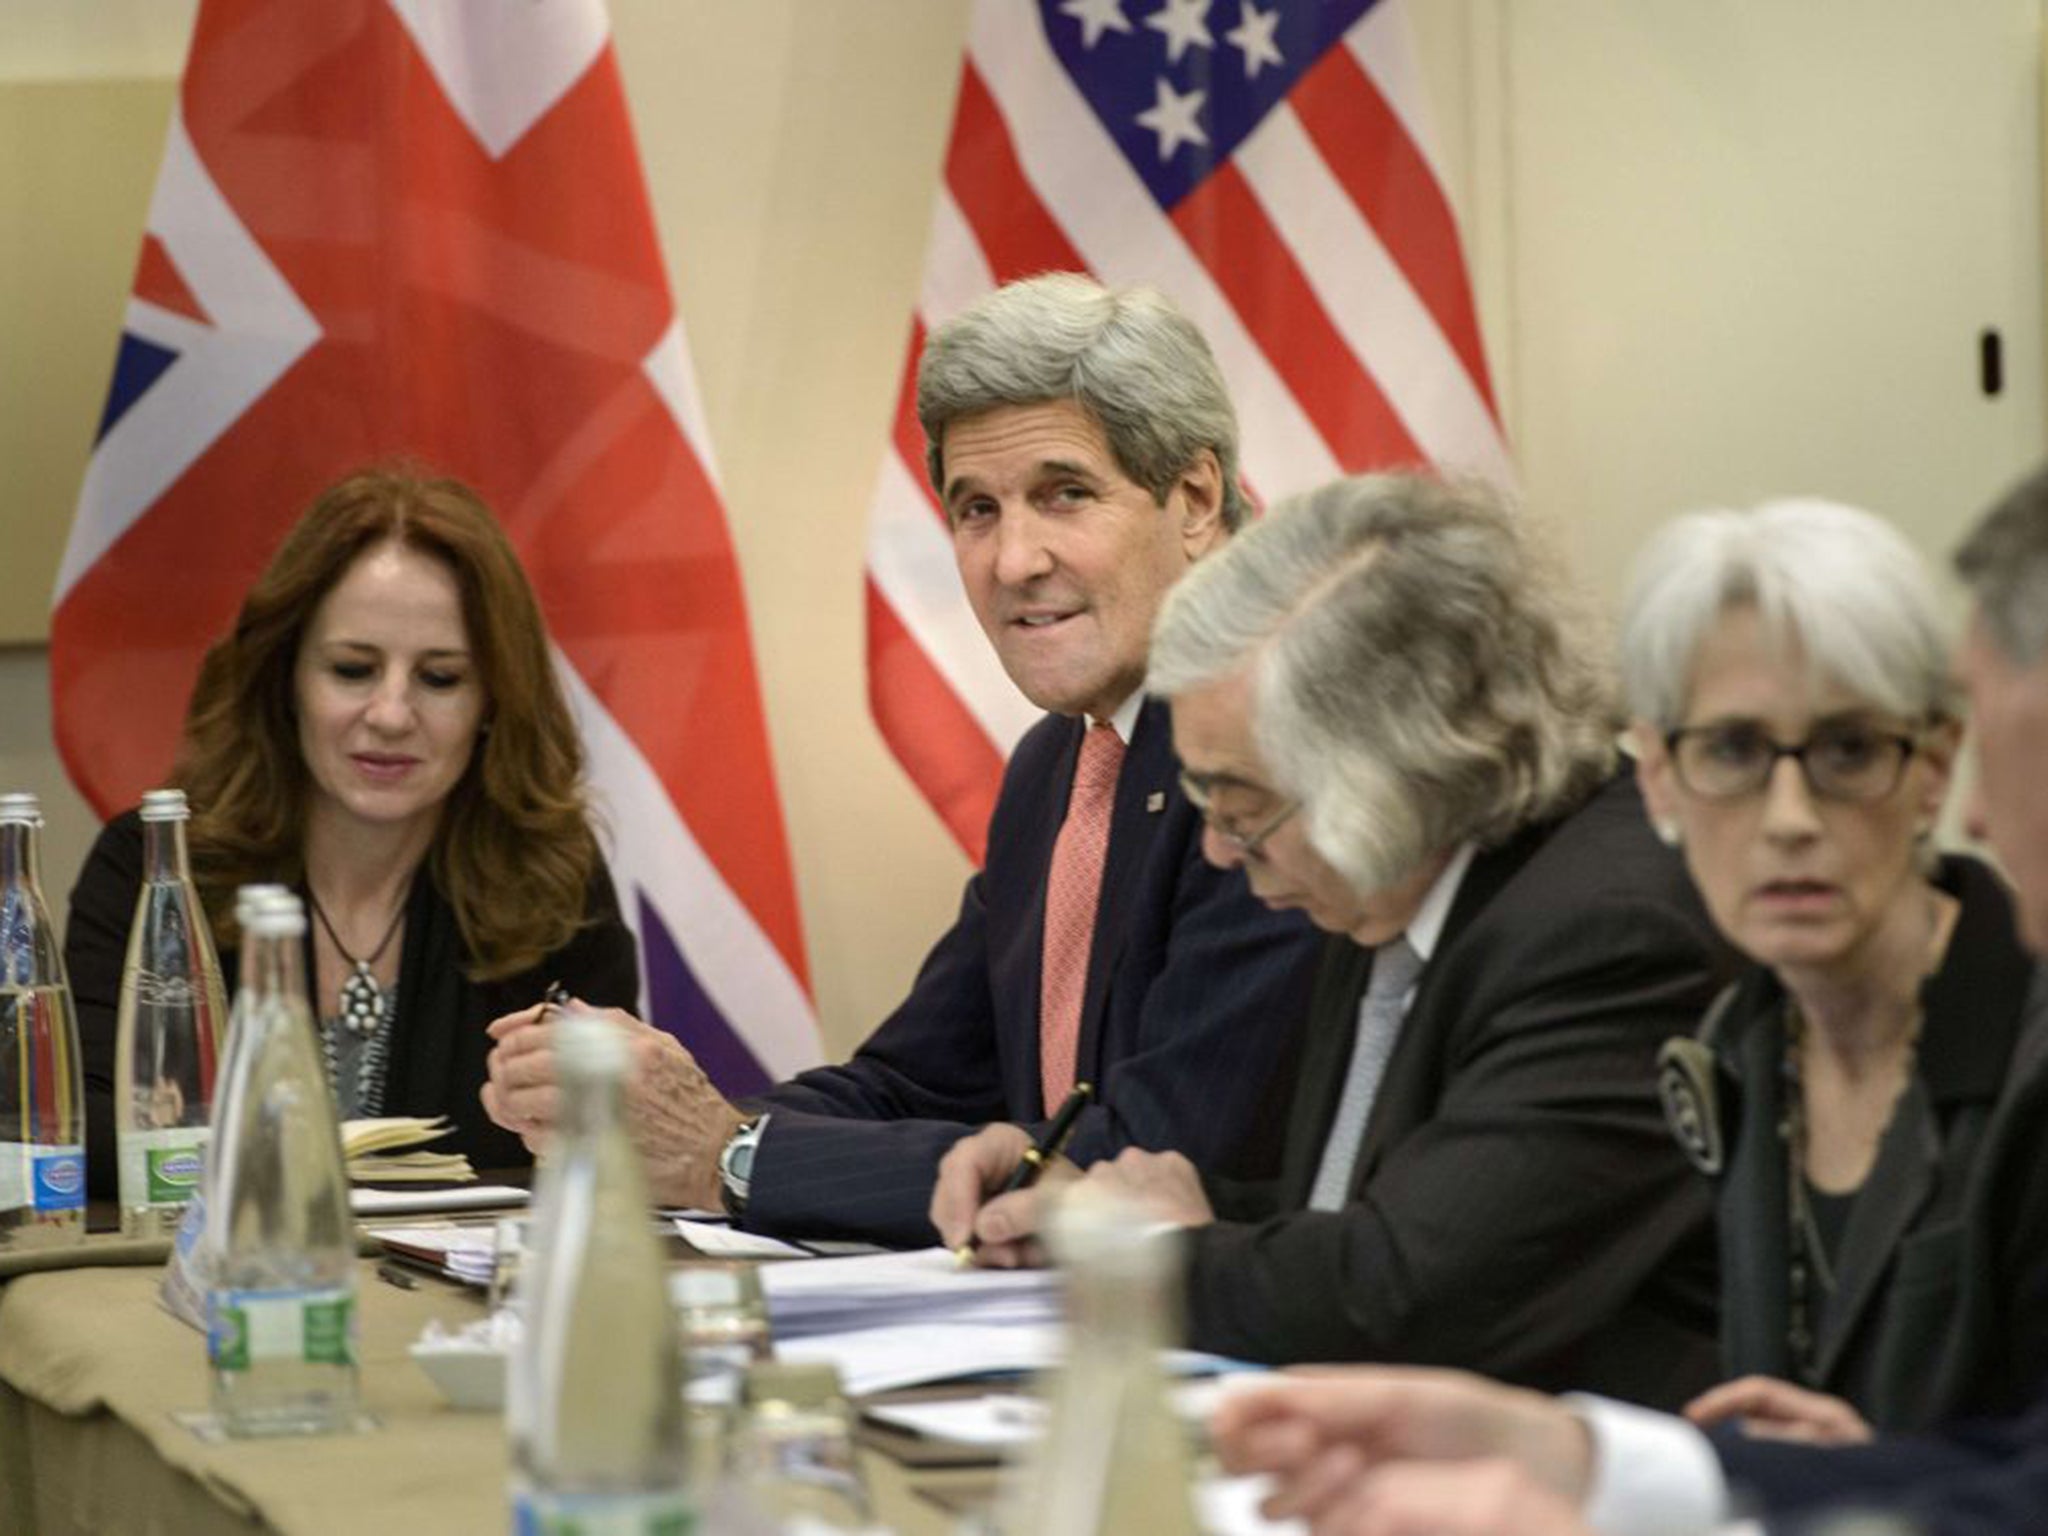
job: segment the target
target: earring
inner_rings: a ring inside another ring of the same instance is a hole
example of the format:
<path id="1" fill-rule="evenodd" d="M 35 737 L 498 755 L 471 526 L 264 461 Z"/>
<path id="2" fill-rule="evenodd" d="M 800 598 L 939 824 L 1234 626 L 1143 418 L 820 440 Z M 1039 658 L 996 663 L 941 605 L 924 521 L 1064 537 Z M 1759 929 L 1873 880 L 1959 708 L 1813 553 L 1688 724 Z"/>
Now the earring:
<path id="1" fill-rule="evenodd" d="M 1680 847 L 1682 842 L 1681 828 L 1675 820 L 1660 818 L 1654 822 L 1654 831 L 1659 841 L 1669 848 L 1676 849 Z"/>

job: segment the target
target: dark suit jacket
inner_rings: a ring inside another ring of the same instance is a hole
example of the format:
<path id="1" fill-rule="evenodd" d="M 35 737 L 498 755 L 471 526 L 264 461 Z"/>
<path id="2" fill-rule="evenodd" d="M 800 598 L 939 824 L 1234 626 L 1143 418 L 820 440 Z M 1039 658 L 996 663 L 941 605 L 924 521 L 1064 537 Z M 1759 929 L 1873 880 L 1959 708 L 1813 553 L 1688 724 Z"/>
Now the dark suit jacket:
<path id="1" fill-rule="evenodd" d="M 1074 718 L 1048 717 L 1026 734 L 1011 758 L 991 821 L 986 868 L 968 882 L 957 920 L 928 956 L 908 997 L 845 1064 L 807 1072 L 761 1097 L 773 1115 L 756 1154 L 745 1225 L 758 1231 L 857 1237 L 909 1246 L 936 1241 L 926 1213 L 939 1157 L 959 1137 L 993 1120 L 1040 1123 L 1039 1000 L 1045 889 L 1052 847 L 1063 818 L 1084 725 Z M 1096 1083 L 1099 1104 L 1085 1112 L 1067 1154 L 1083 1164 L 1130 1146 L 1178 1149 L 1204 1168 L 1258 1155 L 1256 1116 L 1268 1077 L 1284 1064 L 1304 1007 L 1317 941 L 1302 917 L 1265 911 L 1234 873 L 1211 868 L 1201 857 L 1201 819 L 1178 790 L 1166 705 L 1149 700 L 1141 710 L 1118 782 L 1078 1044 L 1077 1077 Z"/>
<path id="2" fill-rule="evenodd" d="M 2011 905 L 1995 874 L 1972 859 L 1949 858 L 1938 878 L 1962 905 L 1941 969 L 1926 983 L 1917 1075 L 1901 1097 L 1843 1234 L 1835 1292 L 1817 1311 L 1817 1389 L 1844 1397 L 1879 1429 L 1906 1429 L 2019 1408 L 2048 1376 L 2048 1159 L 2048 986 L 2033 988 L 2034 968 L 2014 934 Z M 1728 1373 L 1794 1376 L 1788 1346 L 1788 1154 L 1782 1134 L 1785 993 L 1773 976 L 1759 969 L 1732 989 L 1701 1033 L 1720 1063 L 1721 1109 L 1729 1151 L 1719 1195 L 1724 1365 Z"/>
<path id="3" fill-rule="evenodd" d="M 524 973 L 488 982 L 472 982 L 461 973 L 470 962 L 452 911 L 423 864 L 410 892 L 397 986 L 399 996 L 382 1109 L 389 1115 L 447 1115 L 456 1129 L 433 1148 L 463 1154 L 479 1169 L 524 1168 L 533 1162 L 519 1138 L 490 1122 L 479 1101 L 491 1044 L 484 1027 L 494 1018 L 535 1003 L 550 980 L 561 980 L 573 995 L 596 1006 L 634 1007 L 639 985 L 636 945 L 620 919 L 610 876 L 600 863 L 587 896 L 584 924 L 565 946 Z M 106 825 L 94 845 L 72 891 L 65 938 L 66 966 L 78 1012 L 87 1097 L 88 1179 L 94 1196 L 116 1194 L 113 1110 L 115 1041 L 121 974 L 142 877 L 142 832 L 139 817 L 131 810 Z M 221 955 L 224 980 L 233 991 L 239 955 L 231 949 Z M 314 974 L 308 933 L 307 976 Z"/>
<path id="4" fill-rule="evenodd" d="M 1654 1087 L 1654 1054 L 1674 1024 L 1690 1028 L 1733 968 L 1674 854 L 1655 842 L 1632 780 L 1617 777 L 1565 819 L 1529 828 L 1470 864 L 1437 947 L 1423 972 L 1366 1129 L 1348 1207 L 1335 1213 L 1304 1210 L 1346 1071 L 1371 953 L 1340 937 L 1330 942 L 1316 992 L 1280 1181 L 1264 1190 L 1216 1189 L 1222 1220 L 1191 1233 L 1187 1299 L 1193 1346 L 1265 1361 L 1376 1360 L 1458 1365 L 1545 1389 L 1579 1386 L 1654 1405 L 1673 1405 L 1714 1377 L 1712 1244 L 1707 1196 L 1665 1133 Z"/>
<path id="5" fill-rule="evenodd" d="M 1751 1439 L 1726 1426 L 1711 1435 L 1724 1470 L 1744 1507 L 1762 1510 L 1771 1536 L 1819 1536 L 1845 1509 L 1878 1509 L 1925 1536 L 2021 1536 L 2048 1530 L 2048 1394 L 2043 1394 L 2023 1416 L 1961 1425 L 1939 1435 L 1885 1436 L 1867 1445 L 1827 1448 Z"/>

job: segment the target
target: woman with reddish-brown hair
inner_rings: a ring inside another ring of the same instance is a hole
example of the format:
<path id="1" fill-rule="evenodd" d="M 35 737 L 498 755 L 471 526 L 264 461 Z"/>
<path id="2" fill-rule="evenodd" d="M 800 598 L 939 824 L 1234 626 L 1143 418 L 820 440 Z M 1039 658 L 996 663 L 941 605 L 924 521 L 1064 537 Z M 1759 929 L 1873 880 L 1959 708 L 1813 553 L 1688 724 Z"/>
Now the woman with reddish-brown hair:
<path id="1" fill-rule="evenodd" d="M 539 607 L 516 555 L 489 510 L 467 486 L 403 469 L 355 473 L 323 493 L 289 533 L 245 599 L 232 630 L 208 650 L 193 694 L 172 782 L 189 796 L 192 867 L 232 986 L 239 936 L 231 915 L 236 887 L 261 880 L 294 885 L 309 907 L 307 976 L 341 1115 L 447 1114 L 457 1131 L 440 1145 L 488 1168 L 528 1163 L 521 1141 L 490 1124 L 479 1103 L 491 1018 L 534 1002 L 551 981 L 595 1005 L 634 1005 L 638 962 L 591 828 L 579 738 L 554 672 Z M 132 811 L 104 828 L 73 890 L 65 950 L 79 1012 L 87 1084 L 89 1175 L 95 1192 L 112 1192 L 114 1040 L 121 968 L 142 872 L 141 823 Z"/>

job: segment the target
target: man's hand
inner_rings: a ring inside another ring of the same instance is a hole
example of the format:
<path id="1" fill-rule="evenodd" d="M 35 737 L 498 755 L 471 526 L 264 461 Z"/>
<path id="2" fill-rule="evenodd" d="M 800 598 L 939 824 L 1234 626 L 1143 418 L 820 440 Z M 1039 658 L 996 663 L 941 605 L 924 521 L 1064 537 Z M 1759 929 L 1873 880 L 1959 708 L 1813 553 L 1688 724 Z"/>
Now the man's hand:
<path id="1" fill-rule="evenodd" d="M 932 1219 L 948 1246 L 959 1247 L 970 1232 L 979 1244 L 974 1256 L 978 1266 L 1000 1268 L 1032 1267 L 1045 1262 L 1041 1236 L 1048 1200 L 1076 1178 L 1076 1170 L 1063 1160 L 1056 1160 L 1030 1189 L 987 1197 L 1004 1182 L 1031 1141 L 1021 1127 L 998 1124 L 961 1141 L 943 1158 L 932 1205 Z M 1077 1179 L 1081 1185 L 1111 1192 L 1138 1209 L 1145 1219 L 1195 1227 L 1215 1220 L 1194 1166 L 1181 1154 L 1127 1149 L 1112 1160 L 1096 1163 Z"/>
<path id="2" fill-rule="evenodd" d="M 1194 1165 L 1180 1152 L 1157 1153 L 1128 1147 L 1112 1160 L 1093 1165 L 1086 1176 L 1088 1182 L 1135 1205 L 1151 1220 L 1189 1227 L 1208 1225 L 1216 1219 Z"/>
<path id="3" fill-rule="evenodd" d="M 717 1210 L 721 1204 L 717 1165 L 718 1154 L 745 1117 L 717 1092 L 689 1053 L 676 1039 L 618 1009 L 596 1012 L 626 1032 L 631 1052 L 625 1088 L 629 1127 L 643 1158 L 652 1198 L 659 1204 Z M 529 1149 L 539 1154 L 553 1133 L 561 1112 L 549 1021 L 540 1005 L 495 1019 L 487 1028 L 495 1044 L 488 1059 L 488 1079 L 480 1092 L 486 1112 L 495 1123 L 519 1135 Z"/>
<path id="4" fill-rule="evenodd" d="M 1594 1536 L 1576 1507 L 1536 1481 L 1526 1468 L 1505 1459 L 1458 1463 L 1400 1462 L 1363 1472 L 1315 1511 L 1304 1513 L 1315 1536 Z"/>
<path id="5" fill-rule="evenodd" d="M 1028 1132 L 1017 1124 L 995 1122 L 956 1142 L 940 1160 L 928 1215 L 946 1248 L 957 1248 L 967 1242 L 986 1198 L 1005 1183 L 1033 1142 Z"/>
<path id="6" fill-rule="evenodd" d="M 1753 1374 L 1718 1385 L 1692 1400 L 1683 1410 L 1685 1417 L 1703 1429 L 1732 1418 L 1740 1421 L 1744 1430 L 1753 1436 L 1822 1445 L 1860 1444 L 1872 1439 L 1872 1429 L 1853 1406 L 1840 1398 L 1806 1389 L 1781 1379 Z"/>
<path id="7" fill-rule="evenodd" d="M 1452 1371 L 1368 1367 L 1291 1373 L 1226 1394 L 1211 1421 L 1211 1437 L 1221 1463 L 1232 1472 L 1270 1474 L 1277 1486 L 1267 1511 L 1277 1517 L 1310 1516 L 1351 1496 L 1367 1473 L 1390 1462 L 1464 1462 L 1482 1459 L 1511 1461 L 1571 1511 L 1581 1503 L 1590 1480 L 1593 1453 L 1590 1435 L 1572 1411 L 1552 1398 Z M 1407 1531 L 1408 1525 L 1386 1525 L 1387 1531 Z"/>

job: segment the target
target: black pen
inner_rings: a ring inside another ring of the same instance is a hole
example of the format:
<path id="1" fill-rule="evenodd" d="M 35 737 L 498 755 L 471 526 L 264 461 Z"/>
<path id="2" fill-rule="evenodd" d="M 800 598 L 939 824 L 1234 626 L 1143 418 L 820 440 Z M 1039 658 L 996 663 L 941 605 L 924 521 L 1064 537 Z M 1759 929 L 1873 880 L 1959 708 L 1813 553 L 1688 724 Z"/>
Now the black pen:
<path id="1" fill-rule="evenodd" d="M 388 1262 L 377 1264 L 376 1271 L 378 1278 L 395 1287 L 406 1290 L 413 1290 L 417 1288 L 416 1280 L 396 1265 Z"/>
<path id="2" fill-rule="evenodd" d="M 572 1000 L 569 993 L 560 980 L 554 980 L 549 983 L 544 990 L 539 1018 L 545 1019 L 551 1009 L 558 1010 L 568 1005 Z"/>
<path id="3" fill-rule="evenodd" d="M 1058 1156 L 1072 1133 L 1081 1111 L 1092 1096 L 1092 1083 L 1080 1082 L 1069 1094 L 1039 1140 L 1023 1153 L 1016 1167 L 993 1198 L 1029 1188 L 1036 1182 L 1052 1159 Z M 978 1236 L 971 1234 L 954 1253 L 961 1267 L 967 1266 L 981 1243 Z"/>

